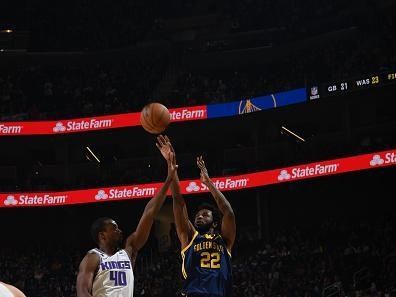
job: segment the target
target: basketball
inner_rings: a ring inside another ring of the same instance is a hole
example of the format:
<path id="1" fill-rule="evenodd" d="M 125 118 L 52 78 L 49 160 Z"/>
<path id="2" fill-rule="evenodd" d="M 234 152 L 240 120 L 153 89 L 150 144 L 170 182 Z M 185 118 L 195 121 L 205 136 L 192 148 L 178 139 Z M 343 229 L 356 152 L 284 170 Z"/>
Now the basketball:
<path id="1" fill-rule="evenodd" d="M 166 129 L 170 122 L 170 114 L 168 109 L 163 105 L 159 103 L 150 103 L 143 108 L 141 112 L 140 119 L 141 124 L 146 131 L 153 134 L 158 134 L 162 132 Z"/>

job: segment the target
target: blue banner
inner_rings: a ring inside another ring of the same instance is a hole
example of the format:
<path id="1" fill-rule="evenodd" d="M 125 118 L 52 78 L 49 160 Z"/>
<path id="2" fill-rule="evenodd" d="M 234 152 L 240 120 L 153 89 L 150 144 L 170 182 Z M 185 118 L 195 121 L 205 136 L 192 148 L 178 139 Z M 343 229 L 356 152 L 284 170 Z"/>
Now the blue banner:
<path id="1" fill-rule="evenodd" d="M 259 111 L 263 110 L 270 109 L 297 103 L 303 102 L 307 100 L 306 88 L 301 88 L 294 90 L 272 94 L 270 95 L 257 97 L 250 99 L 241 100 L 228 103 L 218 104 L 213 104 L 207 105 L 207 118 L 213 118 L 231 116 Z"/>

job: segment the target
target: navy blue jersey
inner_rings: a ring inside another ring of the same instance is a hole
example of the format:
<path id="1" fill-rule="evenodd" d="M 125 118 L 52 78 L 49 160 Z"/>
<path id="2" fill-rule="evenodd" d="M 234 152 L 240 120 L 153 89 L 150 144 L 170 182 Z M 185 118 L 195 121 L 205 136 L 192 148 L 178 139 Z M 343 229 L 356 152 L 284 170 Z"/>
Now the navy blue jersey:
<path id="1" fill-rule="evenodd" d="M 224 239 L 218 234 L 200 234 L 196 232 L 191 241 L 181 252 L 183 262 L 182 265 L 182 273 L 185 280 L 182 293 L 186 295 L 204 295 L 214 297 L 225 297 L 231 296 L 232 282 L 231 253 L 227 249 Z"/>

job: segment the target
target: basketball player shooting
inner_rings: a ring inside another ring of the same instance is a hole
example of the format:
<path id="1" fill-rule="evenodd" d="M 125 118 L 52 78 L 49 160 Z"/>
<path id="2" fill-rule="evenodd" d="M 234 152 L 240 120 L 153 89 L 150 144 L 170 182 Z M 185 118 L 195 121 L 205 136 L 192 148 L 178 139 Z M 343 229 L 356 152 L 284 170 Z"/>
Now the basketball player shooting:
<path id="1" fill-rule="evenodd" d="M 177 234 L 181 244 L 182 268 L 182 273 L 185 280 L 182 290 L 182 295 L 190 297 L 229 297 L 232 293 L 231 251 L 235 240 L 236 232 L 236 226 L 234 213 L 230 204 L 221 192 L 210 179 L 205 163 L 201 156 L 197 158 L 197 165 L 200 170 L 200 175 L 201 181 L 210 191 L 217 205 L 217 208 L 209 205 L 202 205 L 199 209 L 194 218 L 194 224 L 189 220 L 186 205 L 180 191 L 179 179 L 176 173 L 171 185 L 171 189 L 173 198 L 173 209 Z M 175 152 L 168 137 L 160 135 L 157 139 L 157 146 L 166 160 L 170 152 Z"/>
<path id="2" fill-rule="evenodd" d="M 167 156 L 168 172 L 167 177 L 163 185 L 157 194 L 150 200 L 146 206 L 136 229 L 126 240 L 125 247 L 121 249 L 123 237 L 122 232 L 115 221 L 110 218 L 100 218 L 95 221 L 91 228 L 92 235 L 98 247 L 89 251 L 80 263 L 76 286 L 77 290 L 77 297 L 133 297 L 134 279 L 133 269 L 138 251 L 143 247 L 147 240 L 155 218 L 163 204 L 166 198 L 167 191 L 176 175 L 177 169 L 174 153 L 170 151 Z"/>

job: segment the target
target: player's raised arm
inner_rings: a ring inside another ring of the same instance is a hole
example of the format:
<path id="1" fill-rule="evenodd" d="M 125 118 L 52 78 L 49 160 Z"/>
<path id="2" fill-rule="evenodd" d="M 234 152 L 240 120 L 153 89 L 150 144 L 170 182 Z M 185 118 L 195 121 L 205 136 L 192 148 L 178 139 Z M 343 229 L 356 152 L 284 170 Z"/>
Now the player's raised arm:
<path id="1" fill-rule="evenodd" d="M 135 232 L 130 235 L 127 239 L 126 244 L 126 249 L 133 257 L 136 255 L 137 251 L 141 249 L 146 242 L 149 236 L 150 231 L 155 218 L 163 204 L 166 198 L 166 194 L 169 188 L 171 183 L 175 176 L 177 169 L 176 161 L 174 154 L 170 152 L 167 159 L 168 167 L 168 174 L 166 179 L 163 185 L 159 191 L 148 203 L 145 208 L 141 218 Z"/>
<path id="2" fill-rule="evenodd" d="M 176 171 L 175 176 L 172 182 L 171 186 L 171 190 L 173 199 L 173 209 L 177 234 L 181 244 L 182 249 L 188 245 L 196 231 L 189 219 L 186 205 L 183 197 L 180 190 L 179 178 Z M 168 137 L 161 135 L 157 137 L 157 141 L 156 145 L 165 159 L 166 159 L 171 151 L 175 157 L 175 152 L 171 143 Z"/>
<path id="3" fill-rule="evenodd" d="M 230 251 L 235 241 L 236 233 L 236 228 L 235 217 L 233 209 L 228 201 L 222 193 L 214 184 L 209 177 L 207 169 L 204 161 L 201 156 L 197 158 L 197 165 L 200 170 L 200 176 L 202 183 L 206 185 L 214 198 L 219 209 L 223 216 L 221 229 L 221 233 L 227 244 L 227 247 Z"/>
<path id="4" fill-rule="evenodd" d="M 77 279 L 76 287 L 77 293 L 77 297 L 93 297 L 92 292 L 93 282 L 94 276 L 99 264 L 99 258 L 96 254 L 92 253 L 88 253 L 83 259 L 80 264 Z"/>

